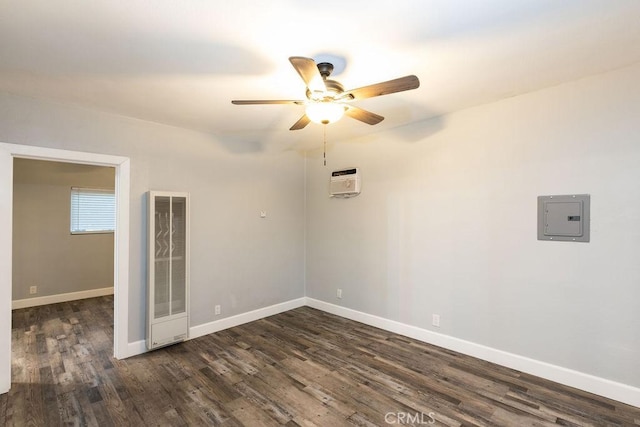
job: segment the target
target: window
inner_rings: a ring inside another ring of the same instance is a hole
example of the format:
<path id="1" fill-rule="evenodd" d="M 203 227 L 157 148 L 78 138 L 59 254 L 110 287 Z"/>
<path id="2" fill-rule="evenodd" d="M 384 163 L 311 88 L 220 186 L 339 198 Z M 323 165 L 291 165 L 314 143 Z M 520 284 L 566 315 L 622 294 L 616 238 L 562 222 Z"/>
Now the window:
<path id="1" fill-rule="evenodd" d="M 71 213 L 70 230 L 72 234 L 101 233 L 113 232 L 115 229 L 115 194 L 114 190 L 82 188 L 71 187 Z"/>

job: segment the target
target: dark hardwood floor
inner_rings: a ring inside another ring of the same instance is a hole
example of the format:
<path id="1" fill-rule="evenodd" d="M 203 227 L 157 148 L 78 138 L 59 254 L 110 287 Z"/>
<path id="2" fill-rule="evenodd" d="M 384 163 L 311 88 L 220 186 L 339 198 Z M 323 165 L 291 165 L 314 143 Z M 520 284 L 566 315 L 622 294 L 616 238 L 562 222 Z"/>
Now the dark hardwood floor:
<path id="1" fill-rule="evenodd" d="M 103 297 L 13 311 L 13 381 L 11 391 L 0 397 L 0 426 L 56 426 L 60 425 L 131 426 L 153 425 L 180 426 L 218 425 L 231 426 L 303 426 L 466 425 L 537 426 L 552 425 L 597 426 L 640 425 L 640 409 L 636 408 L 440 348 L 305 307 L 125 360 L 112 358 L 113 297 Z"/>

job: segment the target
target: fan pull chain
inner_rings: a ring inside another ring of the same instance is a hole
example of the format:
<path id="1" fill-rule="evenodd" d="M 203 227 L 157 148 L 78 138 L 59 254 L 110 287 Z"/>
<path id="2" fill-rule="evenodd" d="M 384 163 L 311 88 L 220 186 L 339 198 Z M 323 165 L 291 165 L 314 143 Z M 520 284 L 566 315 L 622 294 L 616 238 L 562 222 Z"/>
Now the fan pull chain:
<path id="1" fill-rule="evenodd" d="M 323 143 L 323 154 L 324 166 L 328 165 L 327 164 L 326 159 L 326 123 L 323 127 L 323 136 L 324 134 Z"/>

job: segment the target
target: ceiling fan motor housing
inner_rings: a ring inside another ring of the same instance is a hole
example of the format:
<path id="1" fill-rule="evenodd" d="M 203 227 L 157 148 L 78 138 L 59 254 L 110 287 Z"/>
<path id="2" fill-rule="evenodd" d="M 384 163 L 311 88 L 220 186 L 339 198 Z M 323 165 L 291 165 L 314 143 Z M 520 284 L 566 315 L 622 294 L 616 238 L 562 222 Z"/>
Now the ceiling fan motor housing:
<path id="1" fill-rule="evenodd" d="M 317 64 L 317 67 L 319 71 L 321 76 L 325 79 L 330 76 L 331 73 L 333 72 L 334 68 L 333 64 L 326 62 L 322 62 Z"/>

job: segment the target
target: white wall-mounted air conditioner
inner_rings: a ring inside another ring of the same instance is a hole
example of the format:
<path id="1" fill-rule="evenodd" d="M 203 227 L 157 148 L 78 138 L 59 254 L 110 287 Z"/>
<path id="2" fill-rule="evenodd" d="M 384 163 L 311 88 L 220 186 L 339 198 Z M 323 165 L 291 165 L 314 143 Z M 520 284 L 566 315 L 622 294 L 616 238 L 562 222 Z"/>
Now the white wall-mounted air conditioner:
<path id="1" fill-rule="evenodd" d="M 358 168 L 350 168 L 348 169 L 338 170 L 332 172 L 330 182 L 330 197 L 352 197 L 360 194 L 361 188 L 361 177 Z"/>

